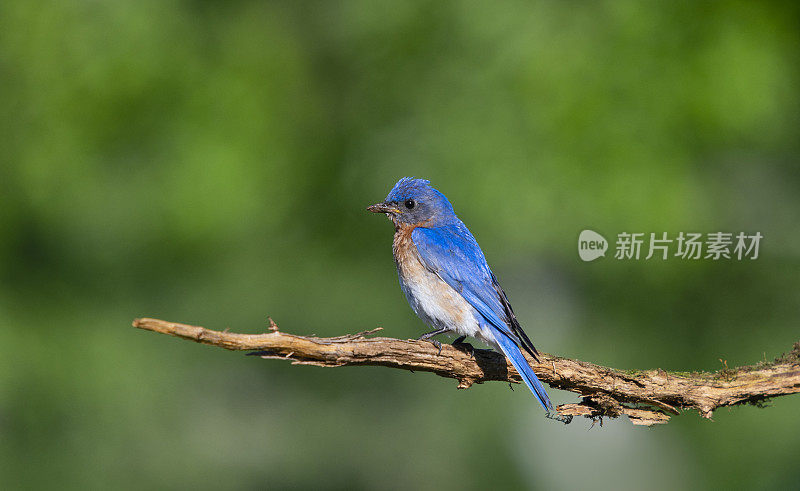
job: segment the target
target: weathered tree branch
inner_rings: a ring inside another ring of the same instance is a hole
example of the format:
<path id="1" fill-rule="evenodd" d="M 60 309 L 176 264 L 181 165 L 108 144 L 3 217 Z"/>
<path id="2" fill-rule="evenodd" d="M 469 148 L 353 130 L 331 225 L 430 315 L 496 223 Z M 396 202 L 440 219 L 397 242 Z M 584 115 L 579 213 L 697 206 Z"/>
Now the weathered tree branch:
<path id="1" fill-rule="evenodd" d="M 581 403 L 560 405 L 557 409 L 562 415 L 580 415 L 592 418 L 627 416 L 636 425 L 664 424 L 680 410 L 697 409 L 704 418 L 710 418 L 714 410 L 721 407 L 748 404 L 762 405 L 768 398 L 800 392 L 800 342 L 796 342 L 790 352 L 771 362 L 710 373 L 700 372 L 668 372 L 661 370 L 631 371 L 619 370 L 542 353 L 539 363 L 529 360 L 537 376 L 552 387 L 577 393 L 583 396 Z M 519 375 L 503 356 L 490 350 L 475 350 L 474 356 L 446 344 L 440 353 L 430 342 L 379 337 L 367 337 L 380 329 L 331 338 L 308 337 L 282 333 L 271 320 L 268 333 L 251 335 L 209 330 L 201 327 L 146 318 L 133 321 L 134 327 L 170 335 L 232 350 L 250 350 L 262 358 L 291 360 L 293 364 L 333 367 L 355 365 L 371 365 L 430 372 L 459 381 L 458 388 L 469 388 L 472 384 L 490 381 L 520 382 Z"/>

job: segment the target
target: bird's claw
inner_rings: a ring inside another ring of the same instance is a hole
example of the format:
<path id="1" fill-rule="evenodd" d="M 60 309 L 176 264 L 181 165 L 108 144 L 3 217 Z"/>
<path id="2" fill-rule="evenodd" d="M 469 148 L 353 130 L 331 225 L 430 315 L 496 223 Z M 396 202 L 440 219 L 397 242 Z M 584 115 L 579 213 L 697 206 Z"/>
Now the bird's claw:
<path id="1" fill-rule="evenodd" d="M 441 342 L 435 339 L 432 339 L 433 336 L 444 333 L 448 331 L 447 329 L 439 329 L 434 331 L 424 334 L 417 339 L 419 341 L 429 340 L 434 346 L 438 348 L 438 355 L 441 355 L 442 347 Z"/>
<path id="2" fill-rule="evenodd" d="M 471 359 L 474 358 L 475 348 L 469 343 L 463 342 L 466 336 L 461 336 L 453 341 L 452 346 L 456 348 L 469 354 Z"/>
<path id="3" fill-rule="evenodd" d="M 426 337 L 424 334 L 423 336 L 417 339 L 417 341 L 428 341 L 435 346 L 438 350 L 438 355 L 441 355 L 442 347 L 442 346 L 441 342 L 435 339 L 430 339 L 430 337 Z"/>

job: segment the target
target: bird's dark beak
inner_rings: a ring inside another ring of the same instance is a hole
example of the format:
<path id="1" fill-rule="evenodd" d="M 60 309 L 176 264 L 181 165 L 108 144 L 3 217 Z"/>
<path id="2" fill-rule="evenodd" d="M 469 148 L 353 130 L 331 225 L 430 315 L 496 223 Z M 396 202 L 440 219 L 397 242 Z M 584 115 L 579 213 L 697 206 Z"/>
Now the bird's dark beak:
<path id="1" fill-rule="evenodd" d="M 389 204 L 385 203 L 377 203 L 367 207 L 366 209 L 371 212 L 376 213 L 399 214 L 400 210 L 393 206 Z"/>

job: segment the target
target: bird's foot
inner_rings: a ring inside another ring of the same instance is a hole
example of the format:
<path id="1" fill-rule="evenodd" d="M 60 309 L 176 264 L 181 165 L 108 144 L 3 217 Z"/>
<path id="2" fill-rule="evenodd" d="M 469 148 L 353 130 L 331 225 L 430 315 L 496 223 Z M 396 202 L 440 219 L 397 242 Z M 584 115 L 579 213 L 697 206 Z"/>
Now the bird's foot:
<path id="1" fill-rule="evenodd" d="M 473 346 L 469 343 L 463 342 L 466 337 L 462 335 L 456 339 L 452 342 L 452 346 L 470 355 L 470 358 L 474 358 L 475 350 Z"/>
<path id="2" fill-rule="evenodd" d="M 439 330 L 432 331 L 424 334 L 417 339 L 419 341 L 429 340 L 434 346 L 438 348 L 438 354 L 441 355 L 442 348 L 442 344 L 438 340 L 432 339 L 432 337 L 449 331 L 448 329 L 437 329 Z"/>

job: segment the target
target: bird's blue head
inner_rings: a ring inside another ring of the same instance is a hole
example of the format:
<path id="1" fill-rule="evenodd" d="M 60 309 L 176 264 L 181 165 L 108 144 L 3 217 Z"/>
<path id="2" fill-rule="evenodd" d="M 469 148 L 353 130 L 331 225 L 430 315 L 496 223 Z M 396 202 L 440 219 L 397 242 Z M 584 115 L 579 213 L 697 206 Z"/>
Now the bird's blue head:
<path id="1" fill-rule="evenodd" d="M 425 224 L 427 226 L 436 226 L 445 224 L 455 219 L 456 217 L 452 206 L 443 194 L 431 186 L 428 180 L 404 177 L 397 182 L 383 202 L 369 206 L 367 210 L 377 213 L 384 213 L 394 222 L 396 226 Z"/>

